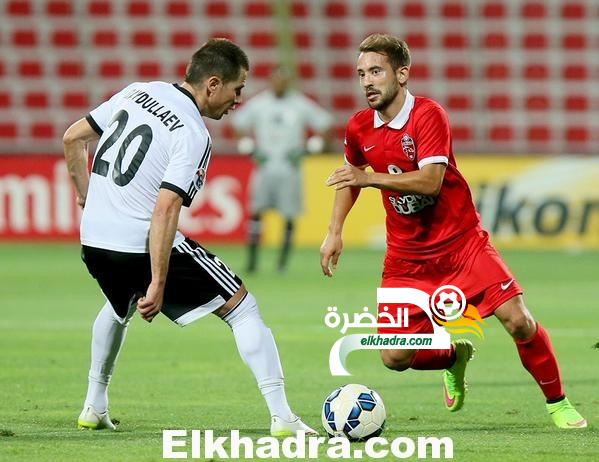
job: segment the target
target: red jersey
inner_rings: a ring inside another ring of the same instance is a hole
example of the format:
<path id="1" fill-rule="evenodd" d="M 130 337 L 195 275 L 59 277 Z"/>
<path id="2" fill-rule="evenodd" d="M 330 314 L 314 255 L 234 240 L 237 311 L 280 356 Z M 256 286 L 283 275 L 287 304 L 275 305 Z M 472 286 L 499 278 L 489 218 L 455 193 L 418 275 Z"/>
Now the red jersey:
<path id="1" fill-rule="evenodd" d="M 468 184 L 458 170 L 452 148 L 451 132 L 447 115 L 439 104 L 429 98 L 412 96 L 408 91 L 405 103 L 395 118 L 386 125 L 376 111 L 369 108 L 353 115 L 349 121 L 346 130 L 345 150 L 346 162 L 357 167 L 370 166 L 375 172 L 396 174 L 415 171 L 430 163 L 445 163 L 447 167 L 439 195 L 435 197 L 413 194 L 404 194 L 388 190 L 380 190 L 386 214 L 388 256 L 403 258 L 425 258 L 441 255 L 460 245 L 460 238 L 480 224 Z"/>

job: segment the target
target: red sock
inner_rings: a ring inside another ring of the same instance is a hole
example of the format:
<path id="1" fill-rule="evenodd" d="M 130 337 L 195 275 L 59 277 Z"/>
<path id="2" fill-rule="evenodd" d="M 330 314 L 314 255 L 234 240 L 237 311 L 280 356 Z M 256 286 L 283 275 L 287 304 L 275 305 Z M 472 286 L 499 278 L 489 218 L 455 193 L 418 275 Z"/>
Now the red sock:
<path id="1" fill-rule="evenodd" d="M 548 401 L 558 399 L 565 396 L 558 363 L 547 331 L 537 322 L 537 330 L 533 337 L 527 340 L 516 341 L 516 345 L 523 365 L 529 372 L 537 382 Z"/>
<path id="2" fill-rule="evenodd" d="M 446 369 L 450 367 L 454 364 L 456 357 L 453 345 L 450 349 L 421 349 L 417 351 L 412 360 L 410 367 L 417 370 L 435 370 Z"/>

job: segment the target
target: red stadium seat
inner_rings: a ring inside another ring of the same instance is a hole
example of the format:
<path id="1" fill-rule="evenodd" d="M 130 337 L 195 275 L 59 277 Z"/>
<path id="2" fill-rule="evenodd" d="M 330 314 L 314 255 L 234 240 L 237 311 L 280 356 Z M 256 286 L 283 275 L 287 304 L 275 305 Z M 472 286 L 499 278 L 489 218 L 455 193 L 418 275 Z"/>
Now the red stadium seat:
<path id="1" fill-rule="evenodd" d="M 152 15 L 152 7 L 151 3 L 147 0 L 133 0 L 128 3 L 127 8 L 127 13 L 129 16 L 140 17 L 146 17 Z"/>
<path id="2" fill-rule="evenodd" d="M 590 139 L 590 132 L 587 127 L 579 126 L 571 126 L 566 128 L 566 132 L 565 136 L 567 141 L 573 143 L 587 143 Z"/>
<path id="3" fill-rule="evenodd" d="M 443 36 L 443 47 L 446 48 L 456 49 L 459 48 L 464 48 L 468 46 L 468 40 L 467 36 L 463 33 L 448 33 Z"/>
<path id="4" fill-rule="evenodd" d="M 115 30 L 109 29 L 111 30 L 98 30 L 94 32 L 93 37 L 93 44 L 98 47 L 117 47 L 119 38 L 118 34 Z"/>
<path id="5" fill-rule="evenodd" d="M 65 16 L 72 15 L 73 12 L 72 7 L 73 2 L 65 0 L 51 0 L 47 2 L 46 9 L 46 13 L 51 16 Z"/>
<path id="6" fill-rule="evenodd" d="M 569 95 L 565 97 L 564 108 L 568 111 L 587 111 L 590 106 L 589 99 L 587 95 Z"/>
<path id="7" fill-rule="evenodd" d="M 536 19 L 545 18 L 547 14 L 546 5 L 542 2 L 530 2 L 523 5 L 521 11 L 521 16 L 527 19 Z"/>
<path id="8" fill-rule="evenodd" d="M 15 16 L 24 16 L 31 15 L 33 10 L 31 2 L 28 0 L 13 0 L 8 3 L 6 12 L 7 11 L 8 15 Z"/>
<path id="9" fill-rule="evenodd" d="M 269 78 L 275 66 L 275 64 L 271 62 L 259 62 L 252 66 L 251 72 L 253 76 L 257 78 Z"/>
<path id="10" fill-rule="evenodd" d="M 16 138 L 18 133 L 17 123 L 13 122 L 0 122 L 0 138 Z"/>
<path id="11" fill-rule="evenodd" d="M 334 32 L 329 34 L 328 39 L 328 45 L 333 48 L 346 48 L 352 46 L 352 40 L 350 34 L 346 32 Z"/>
<path id="12" fill-rule="evenodd" d="M 462 142 L 469 141 L 473 140 L 473 132 L 471 126 L 467 125 L 453 125 L 451 131 L 453 140 Z"/>
<path id="13" fill-rule="evenodd" d="M 35 109 L 46 108 L 49 106 L 49 98 L 47 93 L 43 92 L 36 91 L 34 92 L 30 92 L 25 95 L 24 103 L 26 107 Z"/>
<path id="14" fill-rule="evenodd" d="M 347 94 L 342 93 L 333 95 L 332 100 L 332 105 L 334 109 L 346 110 L 350 110 L 356 108 L 356 102 L 355 98 L 353 94 Z"/>
<path id="15" fill-rule="evenodd" d="M 36 60 L 30 61 L 29 60 L 20 62 L 18 69 L 21 77 L 33 78 L 42 77 L 44 73 L 43 65 L 40 61 Z"/>
<path id="16" fill-rule="evenodd" d="M 572 64 L 570 65 L 566 65 L 563 70 L 563 77 L 568 80 L 584 80 L 588 79 L 588 73 L 589 75 L 588 68 L 583 64 Z"/>
<path id="17" fill-rule="evenodd" d="M 312 34 L 308 32 L 297 32 L 294 37 L 295 45 L 296 47 L 301 48 L 308 48 L 312 46 Z"/>
<path id="18" fill-rule="evenodd" d="M 4 76 L 6 72 L 5 65 L 3 61 L 0 61 L 0 76 Z"/>
<path id="19" fill-rule="evenodd" d="M 569 34 L 565 35 L 562 39 L 562 47 L 566 49 L 575 50 L 582 50 L 587 48 L 587 34 L 579 34 Z"/>
<path id="20" fill-rule="evenodd" d="M 428 65 L 424 63 L 419 63 L 417 64 L 412 64 L 410 68 L 410 77 L 420 80 L 425 80 L 430 78 L 431 73 L 430 69 Z"/>
<path id="21" fill-rule="evenodd" d="M 509 110 L 512 106 L 511 95 L 507 94 L 493 94 L 489 95 L 486 101 L 486 105 L 488 109 L 498 111 Z"/>
<path id="22" fill-rule="evenodd" d="M 448 18 L 464 18 L 467 14 L 467 8 L 464 2 L 448 2 L 443 4 L 441 13 L 443 17 Z"/>
<path id="23" fill-rule="evenodd" d="M 161 77 L 162 73 L 162 69 L 160 63 L 156 61 L 143 61 L 138 63 L 136 71 L 137 71 L 137 75 L 145 79 L 156 79 Z"/>
<path id="24" fill-rule="evenodd" d="M 132 33 L 131 42 L 133 46 L 140 47 L 152 47 L 156 46 L 157 40 L 155 32 L 152 30 L 139 30 Z"/>
<path id="25" fill-rule="evenodd" d="M 77 34 L 77 30 L 69 29 L 71 30 L 57 30 L 52 33 L 52 44 L 57 47 L 73 47 L 77 46 L 79 42 L 79 38 Z"/>
<path id="26" fill-rule="evenodd" d="M 426 15 L 426 7 L 424 3 L 420 2 L 408 2 L 403 4 L 402 11 L 402 15 L 407 18 L 424 18 Z"/>
<path id="27" fill-rule="evenodd" d="M 85 91 L 66 91 L 62 96 L 62 104 L 64 108 L 82 109 L 90 107 L 90 103 L 89 94 Z"/>
<path id="28" fill-rule="evenodd" d="M 507 64 L 503 63 L 493 63 L 485 66 L 485 77 L 489 79 L 496 80 L 508 79 L 511 74 L 511 68 Z"/>
<path id="29" fill-rule="evenodd" d="M 500 32 L 496 32 L 494 33 L 490 33 L 486 34 L 483 40 L 483 44 L 485 48 L 497 49 L 501 49 L 509 47 L 509 38 L 507 34 Z"/>
<path id="30" fill-rule="evenodd" d="M 222 0 L 211 0 L 206 5 L 205 12 L 207 16 L 218 17 L 223 17 L 231 15 L 230 6 L 230 2 Z"/>
<path id="31" fill-rule="evenodd" d="M 355 66 L 349 63 L 342 62 L 340 63 L 334 63 L 330 68 L 329 73 L 330 77 L 338 79 L 346 79 L 353 78 L 356 74 Z"/>
<path id="32" fill-rule="evenodd" d="M 309 62 L 304 62 L 299 64 L 298 69 L 298 74 L 301 79 L 311 79 L 315 77 L 316 75 L 316 71 L 314 66 L 313 63 Z"/>
<path id="33" fill-rule="evenodd" d="M 472 98 L 470 94 L 455 94 L 449 96 L 447 100 L 447 107 L 452 110 L 468 110 L 472 109 L 473 104 L 472 102 Z"/>
<path id="34" fill-rule="evenodd" d="M 514 136 L 514 131 L 512 126 L 508 125 L 495 125 L 490 128 L 488 137 L 495 142 L 508 142 L 513 140 Z"/>
<path id="35" fill-rule="evenodd" d="M 295 17 L 307 17 L 309 14 L 309 5 L 306 3 L 299 1 L 294 1 L 292 4 L 292 15 Z"/>
<path id="36" fill-rule="evenodd" d="M 175 64 L 173 73 L 180 78 L 183 78 L 186 72 L 187 65 L 187 61 L 183 61 Z"/>
<path id="37" fill-rule="evenodd" d="M 53 124 L 48 122 L 36 122 L 31 125 L 30 130 L 30 135 L 35 139 L 50 139 L 55 137 L 55 128 Z"/>
<path id="38" fill-rule="evenodd" d="M 113 10 L 112 2 L 108 0 L 92 0 L 88 5 L 88 14 L 92 16 L 109 16 L 112 14 Z"/>
<path id="39" fill-rule="evenodd" d="M 525 34 L 523 41 L 523 47 L 529 49 L 542 49 L 547 48 L 548 44 L 548 39 L 546 35 L 537 33 L 533 33 L 531 34 Z"/>
<path id="40" fill-rule="evenodd" d="M 107 78 L 115 78 L 122 77 L 124 73 L 124 67 L 122 62 L 113 60 L 107 60 L 100 63 L 99 70 L 99 76 Z"/>
<path id="41" fill-rule="evenodd" d="M 3 91 L 1 92 L 0 93 L 0 108 L 8 108 L 12 106 L 12 93 Z"/>
<path id="42" fill-rule="evenodd" d="M 270 32 L 266 31 L 261 31 L 257 32 L 250 33 L 249 41 L 250 45 L 257 48 L 268 48 L 276 46 L 276 38 L 274 34 Z"/>
<path id="43" fill-rule="evenodd" d="M 191 5 L 188 0 L 172 0 L 167 4 L 166 9 L 166 15 L 174 17 L 180 17 L 191 16 L 192 12 Z"/>
<path id="44" fill-rule="evenodd" d="M 12 37 L 12 44 L 17 47 L 34 47 L 38 45 L 38 36 L 35 30 L 30 29 L 26 29 L 20 30 L 14 30 Z"/>
<path id="45" fill-rule="evenodd" d="M 551 131 L 549 127 L 545 125 L 534 125 L 528 127 L 526 134 L 527 139 L 532 142 L 548 142 L 551 138 Z"/>
<path id="46" fill-rule="evenodd" d="M 388 14 L 387 6 L 384 2 L 375 1 L 373 2 L 369 2 L 364 5 L 362 10 L 362 14 L 366 17 L 381 18 L 385 18 Z"/>
<path id="47" fill-rule="evenodd" d="M 525 106 L 527 110 L 537 111 L 535 110 L 544 111 L 550 108 L 551 104 L 550 100 L 548 96 L 543 94 L 538 94 L 536 95 L 529 95 L 526 99 Z"/>
<path id="48" fill-rule="evenodd" d="M 76 60 L 66 60 L 64 61 L 60 61 L 57 65 L 56 74 L 61 77 L 70 78 L 81 78 L 84 74 L 84 66 L 83 62 Z"/>
<path id="49" fill-rule="evenodd" d="M 561 14 L 562 18 L 567 19 L 582 19 L 586 17 L 586 7 L 584 3 L 565 3 L 561 9 Z"/>
<path id="50" fill-rule="evenodd" d="M 173 47 L 189 48 L 192 47 L 198 43 L 197 37 L 193 31 L 175 31 L 171 33 L 170 42 Z"/>
<path id="51" fill-rule="evenodd" d="M 467 63 L 454 63 L 446 66 L 444 73 L 445 77 L 449 79 L 456 79 L 460 80 L 469 79 L 471 75 L 471 69 Z"/>
<path id="52" fill-rule="evenodd" d="M 325 13 L 327 17 L 331 18 L 335 18 L 346 17 L 349 9 L 347 3 L 342 1 L 332 1 L 327 3 L 325 7 Z"/>
<path id="53" fill-rule="evenodd" d="M 270 3 L 263 1 L 251 1 L 246 3 L 244 10 L 246 16 L 253 17 L 267 17 L 272 15 L 272 9 Z"/>
<path id="54" fill-rule="evenodd" d="M 426 33 L 421 33 L 418 32 L 414 33 L 410 33 L 406 34 L 405 39 L 406 42 L 410 48 L 410 49 L 427 48 L 429 44 L 428 37 Z"/>
<path id="55" fill-rule="evenodd" d="M 525 79 L 532 80 L 544 80 L 549 78 L 549 70 L 546 63 L 538 63 L 536 64 L 532 64 L 526 65 L 524 71 L 524 75 Z"/>
<path id="56" fill-rule="evenodd" d="M 506 6 L 504 2 L 489 2 L 484 5 L 482 10 L 482 14 L 485 18 L 492 19 L 500 19 L 506 17 Z"/>

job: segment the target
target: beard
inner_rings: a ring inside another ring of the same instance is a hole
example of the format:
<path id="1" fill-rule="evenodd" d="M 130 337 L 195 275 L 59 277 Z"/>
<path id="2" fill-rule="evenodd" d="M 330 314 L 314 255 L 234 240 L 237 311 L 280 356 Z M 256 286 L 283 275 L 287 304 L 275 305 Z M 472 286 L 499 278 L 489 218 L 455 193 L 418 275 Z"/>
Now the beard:
<path id="1" fill-rule="evenodd" d="M 369 107 L 378 111 L 382 111 L 386 109 L 394 100 L 397 96 L 399 92 L 400 86 L 396 81 L 393 84 L 386 88 L 380 93 L 380 99 L 376 102 L 372 102 L 368 101 Z"/>

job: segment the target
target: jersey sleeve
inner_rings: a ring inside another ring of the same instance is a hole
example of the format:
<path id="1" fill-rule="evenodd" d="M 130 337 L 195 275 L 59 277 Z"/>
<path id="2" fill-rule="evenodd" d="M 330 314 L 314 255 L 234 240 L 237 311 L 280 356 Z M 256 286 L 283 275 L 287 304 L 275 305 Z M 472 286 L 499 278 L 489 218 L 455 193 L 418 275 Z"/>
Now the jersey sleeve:
<path id="1" fill-rule="evenodd" d="M 85 117 L 90 125 L 99 136 L 101 136 L 108 125 L 114 113 L 114 106 L 117 100 L 127 93 L 127 92 L 133 84 L 131 84 L 94 109 Z"/>
<path id="2" fill-rule="evenodd" d="M 211 142 L 209 137 L 205 135 L 203 136 L 194 133 L 182 136 L 174 142 L 171 150 L 169 163 L 167 167 L 160 187 L 178 193 L 183 199 L 183 206 L 189 207 L 196 194 L 202 187 L 205 181 L 207 169 L 211 154 Z"/>
<path id="3" fill-rule="evenodd" d="M 350 120 L 346 128 L 344 143 L 345 149 L 345 162 L 350 165 L 360 168 L 364 168 L 368 166 L 368 162 L 364 156 L 360 149 L 358 140 L 356 139 L 355 130 L 353 130 L 352 120 Z"/>
<path id="4" fill-rule="evenodd" d="M 416 125 L 417 141 L 417 159 L 419 168 L 423 168 L 426 164 L 439 163 L 448 164 L 451 147 L 451 135 L 449 122 L 446 114 L 442 107 L 434 105 L 423 114 Z"/>

